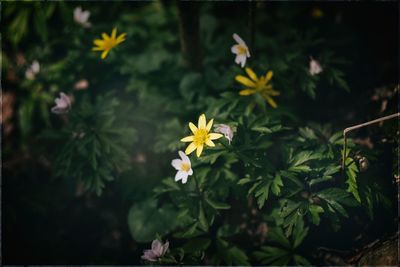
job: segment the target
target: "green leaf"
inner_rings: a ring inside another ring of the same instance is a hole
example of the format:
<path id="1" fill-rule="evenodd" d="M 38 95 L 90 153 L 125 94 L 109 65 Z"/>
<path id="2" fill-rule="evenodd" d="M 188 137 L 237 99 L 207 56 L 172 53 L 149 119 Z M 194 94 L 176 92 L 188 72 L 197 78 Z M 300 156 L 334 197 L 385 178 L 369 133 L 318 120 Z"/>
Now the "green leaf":
<path id="1" fill-rule="evenodd" d="M 186 253 L 191 253 L 199 251 L 203 251 L 207 249 L 211 243 L 211 240 L 207 238 L 195 238 L 193 239 L 192 239 L 183 246 L 183 250 L 184 249 Z"/>
<path id="2" fill-rule="evenodd" d="M 359 203 L 361 203 L 361 199 L 358 191 L 358 187 L 356 177 L 357 177 L 358 169 L 353 159 L 346 157 L 345 163 L 346 167 L 346 173 L 348 178 L 346 181 L 346 182 L 348 185 L 347 191 L 351 193 Z"/>
<path id="3" fill-rule="evenodd" d="M 320 213 L 323 213 L 324 211 L 324 209 L 320 206 L 314 204 L 310 204 L 312 205 L 309 205 L 309 211 L 311 215 L 311 222 L 316 225 L 319 225 L 320 221 Z"/>
<path id="4" fill-rule="evenodd" d="M 232 207 L 228 204 L 215 201 L 212 200 L 208 198 L 205 198 L 205 201 L 212 207 L 217 210 L 219 209 L 226 210 L 231 208 Z"/>
<path id="5" fill-rule="evenodd" d="M 175 227 L 177 220 L 176 222 L 177 211 L 170 205 L 164 205 L 160 207 L 157 206 L 157 201 L 149 199 L 145 201 L 138 203 L 132 206 L 129 211 L 128 218 L 128 223 L 131 235 L 136 241 L 141 242 L 149 242 L 155 238 L 156 234 L 163 235 L 167 234 L 171 230 Z"/>
<path id="6" fill-rule="evenodd" d="M 302 151 L 294 156 L 289 162 L 291 165 L 291 167 L 294 167 L 302 165 L 308 161 L 315 159 L 316 159 L 320 156 L 318 154 L 311 151 Z"/>
<path id="7" fill-rule="evenodd" d="M 277 196 L 279 195 L 281 191 L 281 187 L 283 186 L 282 180 L 280 175 L 278 172 L 275 177 L 272 183 L 271 190 L 273 194 Z"/>
<path id="8" fill-rule="evenodd" d="M 289 240 L 288 240 L 283 231 L 280 227 L 275 227 L 269 234 L 269 236 L 270 240 L 276 242 L 284 247 L 288 249 L 291 249 L 292 247 Z"/>
<path id="9" fill-rule="evenodd" d="M 237 184 L 239 185 L 243 185 L 252 181 L 252 179 L 250 178 L 242 178 L 244 179 L 240 179 Z"/>
<path id="10" fill-rule="evenodd" d="M 308 227 L 306 228 L 304 228 L 304 223 L 303 219 L 298 217 L 298 218 L 293 231 L 293 248 L 297 248 L 303 241 L 306 236 L 307 236 L 308 232 Z"/>
<path id="11" fill-rule="evenodd" d="M 293 257 L 293 262 L 294 260 L 295 265 L 300 266 L 311 266 L 311 263 L 305 258 L 297 254 L 296 253 Z"/>
<path id="12" fill-rule="evenodd" d="M 264 205 L 269 196 L 269 192 L 272 181 L 268 180 L 270 181 L 263 181 L 257 188 L 257 192 L 256 190 L 255 196 L 257 199 L 257 201 L 259 209 L 261 209 Z"/>
<path id="13" fill-rule="evenodd" d="M 199 225 L 202 230 L 206 232 L 208 231 L 209 225 L 205 215 L 205 212 L 201 203 L 200 202 L 199 208 L 199 212 L 198 217 Z"/>

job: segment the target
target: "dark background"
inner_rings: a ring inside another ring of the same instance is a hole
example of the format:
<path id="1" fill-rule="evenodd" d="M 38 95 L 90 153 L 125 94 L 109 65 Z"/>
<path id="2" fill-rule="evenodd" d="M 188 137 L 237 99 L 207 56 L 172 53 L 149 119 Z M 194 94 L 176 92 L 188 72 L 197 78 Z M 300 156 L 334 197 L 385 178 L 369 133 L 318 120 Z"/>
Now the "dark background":
<path id="1" fill-rule="evenodd" d="M 51 172 L 43 159 L 21 153 L 17 150 L 3 158 L 2 171 L 2 256 L 3 264 L 138 264 L 143 247 L 135 242 L 130 235 L 127 223 L 127 214 L 132 203 L 120 193 L 124 186 L 124 177 L 108 185 L 102 197 L 97 197 L 93 194 L 80 194 L 74 183 L 68 180 L 53 179 Z M 318 122 L 330 122 L 343 128 L 365 121 L 376 118 L 380 107 L 379 103 L 370 101 L 376 87 L 385 86 L 394 87 L 398 82 L 398 69 L 399 25 L 398 21 L 399 5 L 395 2 L 381 2 L 279 3 L 267 3 L 257 10 L 257 17 L 268 16 L 277 9 L 286 8 L 287 12 L 295 10 L 303 15 L 295 18 L 292 26 L 303 30 L 315 23 L 321 23 L 326 29 L 326 38 L 347 44 L 337 52 L 350 61 L 344 70 L 352 92 L 333 92 L 319 93 L 317 101 L 319 106 L 324 108 L 325 112 L 316 113 L 306 107 L 315 103 L 306 96 L 299 100 L 305 107 L 299 117 Z M 366 224 L 361 223 L 367 218 L 356 217 L 338 233 L 332 233 L 330 229 L 322 229 L 318 236 L 309 237 L 325 242 L 327 246 L 347 250 L 361 244 L 347 243 L 343 242 L 345 236 L 358 234 L 362 231 L 370 233 L 365 242 L 381 237 L 396 230 L 396 224 L 393 220 L 398 211 L 394 206 L 392 211 L 378 210 L 375 219 Z M 212 11 L 217 18 L 232 19 L 245 19 L 248 3 L 219 2 L 214 4 Z M 392 152 L 395 144 L 387 144 L 379 148 L 386 151 L 380 161 L 382 165 L 381 179 L 388 179 L 387 187 L 388 194 L 395 195 L 396 191 L 390 180 L 394 160 Z M 383 138 L 387 133 L 377 128 L 357 132 L 355 136 L 372 136 L 377 140 Z M 317 21 L 309 16 L 313 7 L 319 7 L 326 15 Z M 117 9 L 128 8 L 134 11 L 138 4 L 125 2 L 118 5 Z M 107 17 L 109 3 L 91 3 L 85 5 L 102 5 L 102 13 Z M 2 146 L 16 142 L 13 136 L 3 138 Z M 389 110 L 397 111 L 397 101 L 393 100 L 389 103 Z M 341 13 L 341 23 L 337 24 L 333 18 Z M 349 45 L 345 41 L 350 38 L 354 41 Z M 263 31 L 259 24 L 257 30 Z M 2 21 L 3 27 L 8 23 Z"/>

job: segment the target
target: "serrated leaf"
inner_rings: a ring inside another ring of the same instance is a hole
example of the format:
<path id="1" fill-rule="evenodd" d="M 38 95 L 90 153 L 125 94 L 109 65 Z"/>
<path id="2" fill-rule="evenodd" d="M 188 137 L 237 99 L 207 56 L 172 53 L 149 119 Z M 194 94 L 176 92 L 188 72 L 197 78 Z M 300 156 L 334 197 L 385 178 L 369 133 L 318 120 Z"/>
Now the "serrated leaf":
<path id="1" fill-rule="evenodd" d="M 215 201 L 208 198 L 205 198 L 205 201 L 212 207 L 217 210 L 219 209 L 226 210 L 231 208 L 232 207 L 228 204 Z"/>

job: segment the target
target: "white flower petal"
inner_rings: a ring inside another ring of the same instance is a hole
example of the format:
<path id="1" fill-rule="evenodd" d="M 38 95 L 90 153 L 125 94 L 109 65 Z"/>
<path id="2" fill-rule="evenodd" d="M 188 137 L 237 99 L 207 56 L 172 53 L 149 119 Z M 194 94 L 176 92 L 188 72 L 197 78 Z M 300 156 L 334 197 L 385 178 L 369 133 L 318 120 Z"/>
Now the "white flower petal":
<path id="1" fill-rule="evenodd" d="M 244 67 L 246 63 L 246 58 L 247 60 L 246 55 L 238 55 L 239 59 L 239 61 L 241 64 L 242 69 Z"/>
<path id="2" fill-rule="evenodd" d="M 179 154 L 183 162 L 188 163 L 190 165 L 191 163 L 189 157 L 182 151 L 178 151 Z"/>
<path id="3" fill-rule="evenodd" d="M 179 171 L 181 167 L 182 161 L 181 159 L 175 159 L 171 161 L 171 165 L 177 170 Z"/>
<path id="4" fill-rule="evenodd" d="M 182 184 L 186 184 L 187 183 L 188 175 L 185 171 L 185 175 L 182 179 Z"/>
<path id="5" fill-rule="evenodd" d="M 239 52 L 239 45 L 236 44 L 231 47 L 231 52 L 235 54 L 238 54 Z"/>
<path id="6" fill-rule="evenodd" d="M 246 46 L 245 42 L 242 40 L 240 36 L 235 33 L 233 35 L 234 40 L 239 44 L 241 45 L 245 45 Z"/>
<path id="7" fill-rule="evenodd" d="M 186 173 L 190 176 L 193 174 L 193 170 L 191 169 Z"/>
<path id="8" fill-rule="evenodd" d="M 164 256 L 167 251 L 169 247 L 169 242 L 167 241 L 163 246 L 162 255 L 160 256 Z"/>
<path id="9" fill-rule="evenodd" d="M 175 176 L 175 181 L 177 181 L 181 180 L 183 181 L 184 177 L 186 180 L 188 175 L 187 172 L 182 171 L 178 171 Z"/>

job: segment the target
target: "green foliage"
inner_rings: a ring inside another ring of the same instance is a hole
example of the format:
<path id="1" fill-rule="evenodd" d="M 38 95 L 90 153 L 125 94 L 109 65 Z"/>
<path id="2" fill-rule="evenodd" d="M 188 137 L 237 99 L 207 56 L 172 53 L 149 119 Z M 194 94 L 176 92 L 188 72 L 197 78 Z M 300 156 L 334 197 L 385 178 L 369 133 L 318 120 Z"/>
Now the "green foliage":
<path id="1" fill-rule="evenodd" d="M 258 251 L 254 252 L 255 258 L 263 264 L 266 265 L 298 265 L 310 265 L 310 262 L 305 258 L 297 253 L 296 250 L 303 241 L 306 236 L 307 236 L 309 228 L 304 228 L 304 223 L 300 218 L 297 222 L 293 232 L 292 238 L 287 238 L 284 233 L 282 229 L 278 227 L 273 229 L 269 234 L 269 238 L 272 243 L 278 246 L 264 246 Z"/>
<path id="2" fill-rule="evenodd" d="M 120 171 L 129 168 L 130 164 L 130 157 L 126 149 L 132 146 L 136 139 L 135 130 L 127 125 L 128 121 L 122 120 L 123 116 L 118 117 L 119 112 L 126 112 L 130 107 L 121 107 L 120 101 L 108 93 L 105 97 L 99 96 L 96 100 L 95 104 L 91 103 L 87 97 L 83 98 L 79 106 L 75 106 L 70 114 L 68 123 L 61 133 L 59 142 L 64 144 L 60 146 L 56 163 L 57 175 L 65 177 L 73 177 L 79 181 L 83 182 L 85 189 L 93 191 L 98 195 L 102 193 L 106 181 L 113 181 Z"/>
<path id="3" fill-rule="evenodd" d="M 175 211 L 171 205 L 158 206 L 156 201 L 150 199 L 134 205 L 131 208 L 128 215 L 128 223 L 130 231 L 134 239 L 140 242 L 150 242 L 155 239 L 157 234 L 162 236 L 168 233 L 171 229 L 179 223 L 175 219 L 178 214 L 176 210 Z"/>

